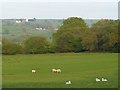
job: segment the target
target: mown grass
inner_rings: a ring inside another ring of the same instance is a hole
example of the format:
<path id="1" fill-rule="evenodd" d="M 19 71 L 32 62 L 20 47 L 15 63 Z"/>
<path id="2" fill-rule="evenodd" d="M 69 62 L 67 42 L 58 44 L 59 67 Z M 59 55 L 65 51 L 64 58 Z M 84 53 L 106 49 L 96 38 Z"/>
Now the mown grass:
<path id="1" fill-rule="evenodd" d="M 65 53 L 61 54 L 48 54 L 28 55 L 9 55 L 3 56 L 3 81 L 3 88 L 22 88 L 20 87 L 27 88 L 113 88 L 118 87 L 118 54 L 116 53 Z M 53 68 L 61 68 L 62 72 L 58 74 L 56 73 L 52 73 L 51 70 Z M 96 77 L 101 78 L 105 78 L 109 81 L 105 82 L 97 82 L 95 81 Z M 65 82 L 69 80 L 73 82 L 72 83 L 71 85 L 66 85 Z M 36 73 L 32 73 L 31 71 L 32 69 L 36 69 Z"/>

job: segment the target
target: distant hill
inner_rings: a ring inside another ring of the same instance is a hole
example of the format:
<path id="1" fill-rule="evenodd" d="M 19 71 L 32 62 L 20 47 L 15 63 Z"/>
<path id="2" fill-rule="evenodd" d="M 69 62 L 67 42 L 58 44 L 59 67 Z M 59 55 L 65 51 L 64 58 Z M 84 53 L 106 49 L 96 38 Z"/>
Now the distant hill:
<path id="1" fill-rule="evenodd" d="M 95 23 L 99 21 L 99 19 L 84 19 L 88 26 L 90 27 Z"/>
<path id="2" fill-rule="evenodd" d="M 16 42 L 19 42 L 25 39 L 30 36 L 43 36 L 49 39 L 50 41 L 52 38 L 52 34 L 57 31 L 58 27 L 59 28 L 63 21 L 63 19 L 39 19 L 28 21 L 26 22 L 25 20 L 15 19 L 3 19 L 2 22 L 2 33 L 0 33 L 4 36 L 2 37 L 6 37 L 9 38 Z M 85 21 L 90 28 L 92 25 L 98 21 L 99 20 L 93 19 L 85 19 Z"/>

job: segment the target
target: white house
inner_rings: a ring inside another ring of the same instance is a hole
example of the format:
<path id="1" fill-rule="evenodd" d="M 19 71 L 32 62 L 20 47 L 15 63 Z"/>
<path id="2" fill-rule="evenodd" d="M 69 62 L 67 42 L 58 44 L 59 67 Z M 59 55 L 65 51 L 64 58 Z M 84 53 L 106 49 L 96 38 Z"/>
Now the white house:
<path id="1" fill-rule="evenodd" d="M 43 29 L 38 27 L 37 26 L 36 30 L 40 30 L 39 31 Z"/>
<path id="2" fill-rule="evenodd" d="M 21 23 L 21 21 L 20 20 L 16 20 L 16 23 Z"/>
<path id="3" fill-rule="evenodd" d="M 28 19 L 17 19 L 15 22 L 17 23 L 28 22 Z"/>
<path id="4" fill-rule="evenodd" d="M 26 19 L 26 22 L 28 22 L 28 19 Z"/>

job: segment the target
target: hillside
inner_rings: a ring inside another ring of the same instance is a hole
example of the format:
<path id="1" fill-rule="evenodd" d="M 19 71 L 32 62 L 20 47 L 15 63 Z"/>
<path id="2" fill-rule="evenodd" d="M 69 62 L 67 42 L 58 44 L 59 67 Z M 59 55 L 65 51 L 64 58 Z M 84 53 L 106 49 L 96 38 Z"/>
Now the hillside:
<path id="1" fill-rule="evenodd" d="M 25 39 L 30 36 L 39 36 L 37 35 L 42 36 L 48 38 L 50 41 L 52 38 L 52 34 L 57 31 L 58 27 L 59 28 L 63 21 L 63 19 L 41 19 L 31 20 L 27 22 L 23 21 L 21 21 L 18 19 L 3 19 L 2 22 L 2 31 L 3 39 L 4 37 L 9 38 L 16 42 L 19 42 Z M 87 19 L 85 19 L 85 21 L 89 27 L 93 25 L 91 24 L 93 24 L 99 20 Z"/>

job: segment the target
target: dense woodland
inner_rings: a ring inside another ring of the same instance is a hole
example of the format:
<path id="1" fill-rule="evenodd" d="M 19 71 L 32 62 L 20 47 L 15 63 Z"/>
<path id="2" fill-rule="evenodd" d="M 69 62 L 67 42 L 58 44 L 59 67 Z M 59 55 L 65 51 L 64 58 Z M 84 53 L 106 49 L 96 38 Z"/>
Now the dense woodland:
<path id="1" fill-rule="evenodd" d="M 51 38 L 52 39 L 51 41 L 46 38 L 47 37 L 37 36 L 33 36 L 29 37 L 22 41 L 22 43 L 16 43 L 11 40 L 7 38 L 3 38 L 2 43 L 2 54 L 7 54 L 11 55 L 18 54 L 34 54 L 51 53 L 55 53 L 74 52 L 112 52 L 120 52 L 119 48 L 120 44 L 118 38 L 119 33 L 118 30 L 118 20 L 114 20 L 102 19 L 97 22 L 90 27 L 89 28 L 85 21 L 81 18 L 75 17 L 71 17 L 69 18 L 64 20 L 63 22 L 56 32 L 55 31 Z"/>

